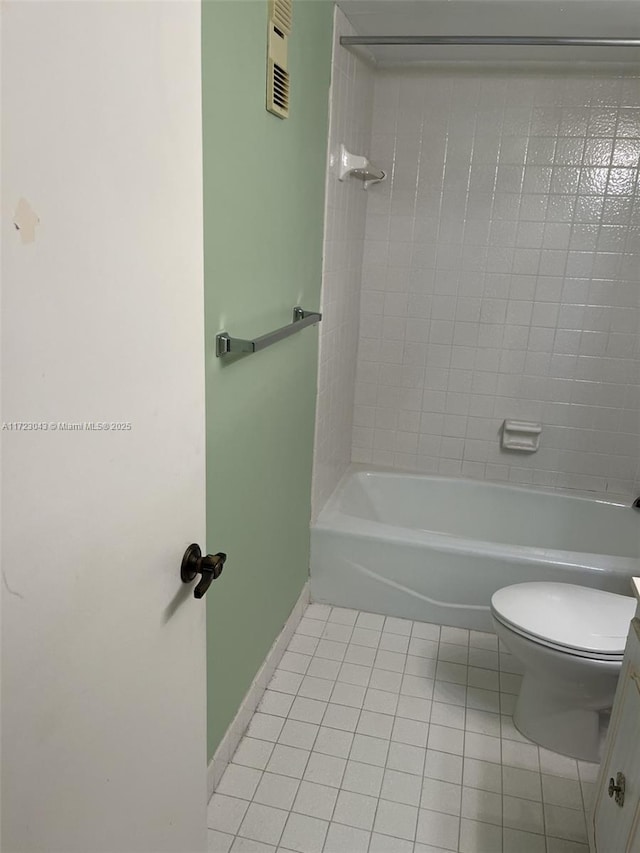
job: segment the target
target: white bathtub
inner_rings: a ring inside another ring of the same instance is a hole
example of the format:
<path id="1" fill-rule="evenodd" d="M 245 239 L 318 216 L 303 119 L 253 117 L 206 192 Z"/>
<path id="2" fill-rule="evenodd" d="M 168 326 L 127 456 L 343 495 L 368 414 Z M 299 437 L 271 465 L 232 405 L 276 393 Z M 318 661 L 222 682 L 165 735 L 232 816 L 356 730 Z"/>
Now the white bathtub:
<path id="1" fill-rule="evenodd" d="M 640 567 L 640 513 L 628 506 L 557 493 L 451 478 L 366 471 L 355 471 L 344 477 L 311 529 L 311 592 L 313 600 L 411 619 L 490 631 L 489 601 L 494 590 L 517 582 L 549 580 L 580 584 L 630 595 L 630 579 Z"/>

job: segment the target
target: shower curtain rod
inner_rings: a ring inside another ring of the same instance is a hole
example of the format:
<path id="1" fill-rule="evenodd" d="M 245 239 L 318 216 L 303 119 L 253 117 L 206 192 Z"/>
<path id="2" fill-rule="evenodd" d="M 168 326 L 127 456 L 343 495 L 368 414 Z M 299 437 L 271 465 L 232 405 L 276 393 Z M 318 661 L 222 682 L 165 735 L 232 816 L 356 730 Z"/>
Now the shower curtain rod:
<path id="1" fill-rule="evenodd" d="M 344 46 L 367 45 L 521 45 L 566 46 L 616 47 L 640 47 L 640 38 L 633 38 L 611 37 L 607 38 L 595 37 L 552 37 L 530 36 L 341 36 L 340 43 Z"/>

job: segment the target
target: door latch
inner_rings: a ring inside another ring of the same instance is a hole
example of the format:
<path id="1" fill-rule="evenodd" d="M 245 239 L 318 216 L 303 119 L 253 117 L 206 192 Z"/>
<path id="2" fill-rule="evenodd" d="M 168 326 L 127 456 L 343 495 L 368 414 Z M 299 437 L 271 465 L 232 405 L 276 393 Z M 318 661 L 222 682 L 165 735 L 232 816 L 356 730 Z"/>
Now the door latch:
<path id="1" fill-rule="evenodd" d="M 193 542 L 186 550 L 182 560 L 180 574 L 181 580 L 185 583 L 189 583 L 194 580 L 197 574 L 201 574 L 201 578 L 194 590 L 194 597 L 199 599 L 204 596 L 213 580 L 217 579 L 222 572 L 227 556 L 223 551 L 213 555 L 203 556 L 200 547 Z"/>
<path id="2" fill-rule="evenodd" d="M 608 794 L 610 798 L 615 798 L 615 802 L 620 807 L 624 806 L 626 780 L 624 774 L 621 772 L 617 772 L 615 782 L 613 777 L 610 778 L 608 786 Z"/>

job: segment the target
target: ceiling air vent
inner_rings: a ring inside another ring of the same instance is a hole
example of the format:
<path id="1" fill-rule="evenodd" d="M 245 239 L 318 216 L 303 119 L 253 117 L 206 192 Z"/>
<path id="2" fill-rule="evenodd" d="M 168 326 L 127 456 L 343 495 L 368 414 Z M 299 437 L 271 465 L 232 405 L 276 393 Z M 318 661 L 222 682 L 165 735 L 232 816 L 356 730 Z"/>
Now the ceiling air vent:
<path id="1" fill-rule="evenodd" d="M 289 114 L 290 86 L 290 81 L 288 69 L 288 35 L 291 31 L 292 13 L 292 0 L 269 0 L 268 43 L 267 74 L 267 110 L 281 118 L 287 118 Z"/>

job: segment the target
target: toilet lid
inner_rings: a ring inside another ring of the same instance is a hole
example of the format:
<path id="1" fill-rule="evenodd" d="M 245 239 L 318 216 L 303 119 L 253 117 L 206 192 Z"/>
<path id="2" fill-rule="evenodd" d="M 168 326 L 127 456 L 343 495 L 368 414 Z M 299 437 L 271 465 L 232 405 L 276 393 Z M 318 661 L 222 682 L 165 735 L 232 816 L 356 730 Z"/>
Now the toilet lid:
<path id="1" fill-rule="evenodd" d="M 491 608 L 496 618 L 508 626 L 513 626 L 518 632 L 554 646 L 592 654 L 619 657 L 623 654 L 630 622 L 635 613 L 636 603 L 634 598 L 581 586 L 559 583 L 530 582 L 514 585 L 500 589 L 492 596 Z"/>

